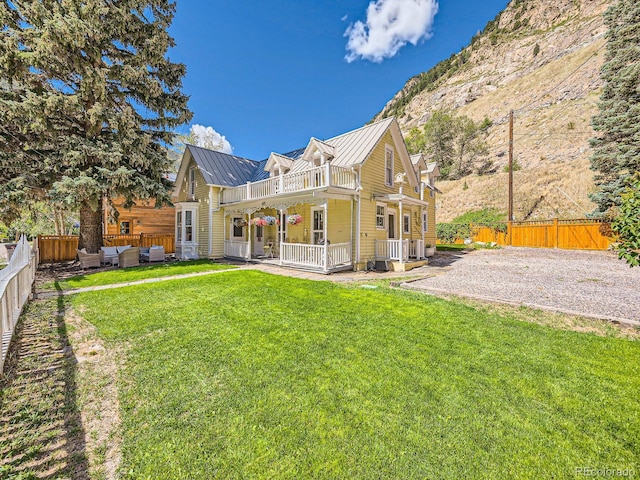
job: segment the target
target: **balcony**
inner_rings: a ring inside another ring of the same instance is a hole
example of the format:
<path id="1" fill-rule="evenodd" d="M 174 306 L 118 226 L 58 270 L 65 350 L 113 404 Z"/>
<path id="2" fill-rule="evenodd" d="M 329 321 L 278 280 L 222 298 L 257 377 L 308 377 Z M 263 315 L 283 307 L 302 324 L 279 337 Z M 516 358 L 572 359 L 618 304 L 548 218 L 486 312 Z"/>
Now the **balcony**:
<path id="1" fill-rule="evenodd" d="M 256 182 L 251 182 L 241 186 L 228 188 L 222 191 L 222 204 L 231 204 L 305 192 L 334 187 L 350 190 L 356 190 L 357 186 L 356 172 L 350 169 L 326 164 L 322 166 L 299 172 L 285 174 Z"/>

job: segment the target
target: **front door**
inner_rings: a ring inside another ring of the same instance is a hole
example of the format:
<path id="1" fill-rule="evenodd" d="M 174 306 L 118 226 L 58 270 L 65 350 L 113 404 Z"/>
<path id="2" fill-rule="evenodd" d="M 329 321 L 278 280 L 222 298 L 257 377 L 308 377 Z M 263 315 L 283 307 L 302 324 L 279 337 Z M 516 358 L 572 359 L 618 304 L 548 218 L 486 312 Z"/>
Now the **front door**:
<path id="1" fill-rule="evenodd" d="M 253 255 L 259 256 L 264 255 L 264 226 L 253 226 L 253 237 L 252 241 L 253 249 Z"/>
<path id="2" fill-rule="evenodd" d="M 388 214 L 388 238 L 391 239 L 395 239 L 396 237 L 396 224 L 395 219 L 396 215 L 394 211 L 389 211 Z"/>

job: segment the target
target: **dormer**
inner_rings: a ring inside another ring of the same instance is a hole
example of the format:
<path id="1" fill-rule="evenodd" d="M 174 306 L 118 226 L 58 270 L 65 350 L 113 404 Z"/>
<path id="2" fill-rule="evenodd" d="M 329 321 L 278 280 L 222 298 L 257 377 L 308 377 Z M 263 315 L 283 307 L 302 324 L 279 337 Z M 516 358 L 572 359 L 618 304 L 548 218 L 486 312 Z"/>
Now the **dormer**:
<path id="1" fill-rule="evenodd" d="M 306 161 L 315 166 L 319 166 L 331 161 L 335 156 L 335 147 L 327 143 L 312 137 L 301 158 L 301 159 Z"/>
<path id="2" fill-rule="evenodd" d="M 263 170 L 270 172 L 270 177 L 281 175 L 286 173 L 290 170 L 294 160 L 290 158 L 283 155 L 272 152 Z"/>

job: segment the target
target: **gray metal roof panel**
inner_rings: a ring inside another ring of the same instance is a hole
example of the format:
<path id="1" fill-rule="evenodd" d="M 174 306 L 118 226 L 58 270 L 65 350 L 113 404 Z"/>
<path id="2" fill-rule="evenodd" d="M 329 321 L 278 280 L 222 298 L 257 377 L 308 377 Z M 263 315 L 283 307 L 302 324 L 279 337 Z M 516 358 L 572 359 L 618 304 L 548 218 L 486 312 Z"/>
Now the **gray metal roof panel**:
<path id="1" fill-rule="evenodd" d="M 230 186 L 237 186 L 249 182 L 260 164 L 260 162 L 204 148 L 191 145 L 187 145 L 203 176 L 207 184 L 213 185 Z"/>

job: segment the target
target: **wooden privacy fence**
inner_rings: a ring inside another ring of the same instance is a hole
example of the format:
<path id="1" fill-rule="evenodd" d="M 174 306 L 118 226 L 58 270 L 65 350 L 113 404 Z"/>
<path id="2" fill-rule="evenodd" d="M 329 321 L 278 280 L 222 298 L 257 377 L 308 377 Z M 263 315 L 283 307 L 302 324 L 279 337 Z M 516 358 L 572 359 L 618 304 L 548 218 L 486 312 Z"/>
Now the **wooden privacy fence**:
<path id="1" fill-rule="evenodd" d="M 38 236 L 38 241 L 40 252 L 40 263 L 51 263 L 71 261 L 75 259 L 78 245 L 78 236 L 72 235 L 68 236 Z M 109 235 L 103 235 L 103 242 L 104 246 L 117 246 L 130 245 L 134 247 L 145 247 L 155 245 L 163 246 L 165 253 L 175 253 L 175 236 L 172 234 L 145 234 L 123 235 Z"/>
<path id="2" fill-rule="evenodd" d="M 509 245 L 513 246 L 570 249 L 591 250 L 608 250 L 613 240 L 602 233 L 610 231 L 609 224 L 601 220 L 591 219 L 581 219 L 563 220 L 553 219 L 551 220 L 516 222 L 508 222 L 506 233 L 497 231 L 489 227 L 480 226 L 472 226 L 473 241 L 489 243 L 494 242 L 500 245 Z"/>

